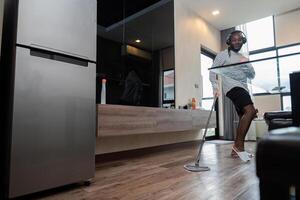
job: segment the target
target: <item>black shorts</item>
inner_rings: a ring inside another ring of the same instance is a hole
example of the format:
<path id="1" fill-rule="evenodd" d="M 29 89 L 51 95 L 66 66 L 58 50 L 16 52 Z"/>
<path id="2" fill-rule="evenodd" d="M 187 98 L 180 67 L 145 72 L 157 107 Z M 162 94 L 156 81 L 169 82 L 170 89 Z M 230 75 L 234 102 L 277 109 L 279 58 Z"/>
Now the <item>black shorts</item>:
<path id="1" fill-rule="evenodd" d="M 232 101 L 239 116 L 244 114 L 244 110 L 243 108 L 248 105 L 253 104 L 253 103 L 249 94 L 249 92 L 244 89 L 240 87 L 234 87 L 228 92 L 227 92 L 226 96 Z"/>

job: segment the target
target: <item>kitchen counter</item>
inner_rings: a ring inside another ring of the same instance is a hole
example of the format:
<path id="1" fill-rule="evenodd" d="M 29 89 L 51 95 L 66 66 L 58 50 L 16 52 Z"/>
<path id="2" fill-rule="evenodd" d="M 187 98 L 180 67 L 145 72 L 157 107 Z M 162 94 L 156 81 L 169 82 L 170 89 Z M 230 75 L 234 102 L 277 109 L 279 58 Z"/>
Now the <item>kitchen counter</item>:
<path id="1" fill-rule="evenodd" d="M 194 110 L 172 109 L 150 107 L 130 106 L 102 104 L 97 104 L 98 114 L 97 137 L 132 135 L 140 134 L 161 133 L 174 132 L 194 130 L 201 129 L 205 128 L 206 123 L 209 115 L 209 111 L 205 110 Z M 214 111 L 212 114 L 211 121 L 209 127 L 212 128 L 216 127 L 216 114 Z"/>

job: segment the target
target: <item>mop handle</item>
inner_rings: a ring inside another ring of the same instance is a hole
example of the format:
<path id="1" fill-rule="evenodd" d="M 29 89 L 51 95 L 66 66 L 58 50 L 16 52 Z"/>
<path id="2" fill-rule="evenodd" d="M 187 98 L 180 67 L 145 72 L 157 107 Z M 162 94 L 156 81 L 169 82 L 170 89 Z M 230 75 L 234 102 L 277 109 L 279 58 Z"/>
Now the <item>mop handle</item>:
<path id="1" fill-rule="evenodd" d="M 206 138 L 207 131 L 209 124 L 212 113 L 215 106 L 215 105 L 217 98 L 218 97 L 214 97 L 214 101 L 211 108 L 208 119 L 206 124 L 205 131 L 203 135 L 202 141 L 201 141 L 198 154 L 196 158 L 196 160 L 195 164 L 198 165 L 199 165 L 200 157 L 202 150 L 203 145 L 205 141 L 205 136 Z"/>
<path id="2" fill-rule="evenodd" d="M 215 106 L 215 105 L 217 98 L 218 97 L 215 97 L 211 108 L 207 122 L 205 127 L 205 131 L 203 135 L 203 140 L 205 140 L 208 128 L 212 113 Z"/>

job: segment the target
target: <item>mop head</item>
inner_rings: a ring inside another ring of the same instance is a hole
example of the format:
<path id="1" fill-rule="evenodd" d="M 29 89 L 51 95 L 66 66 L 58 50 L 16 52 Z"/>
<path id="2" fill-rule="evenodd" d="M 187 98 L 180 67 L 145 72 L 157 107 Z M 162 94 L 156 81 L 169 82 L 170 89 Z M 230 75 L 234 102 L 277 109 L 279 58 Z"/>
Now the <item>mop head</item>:
<path id="1" fill-rule="evenodd" d="M 210 169 L 209 167 L 203 166 L 199 166 L 199 164 L 193 163 L 189 163 L 191 164 L 184 165 L 184 169 L 191 172 L 196 172 L 209 171 Z"/>

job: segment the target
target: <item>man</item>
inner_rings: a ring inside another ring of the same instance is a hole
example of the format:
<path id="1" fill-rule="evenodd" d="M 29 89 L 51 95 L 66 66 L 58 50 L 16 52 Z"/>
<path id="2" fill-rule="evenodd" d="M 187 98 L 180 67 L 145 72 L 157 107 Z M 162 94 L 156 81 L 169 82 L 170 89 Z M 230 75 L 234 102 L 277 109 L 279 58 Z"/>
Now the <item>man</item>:
<path id="1" fill-rule="evenodd" d="M 240 157 L 244 161 L 248 161 L 252 155 L 248 153 L 244 150 L 244 140 L 250 125 L 252 121 L 256 116 L 257 110 L 255 109 L 248 90 L 247 85 L 247 79 L 253 79 L 255 75 L 254 69 L 251 64 L 242 64 L 229 67 L 225 67 L 220 69 L 220 73 L 222 78 L 222 84 L 223 90 L 225 94 L 233 103 L 239 116 L 239 121 L 236 138 L 232 150 L 231 155 L 234 157 Z M 247 41 L 245 34 L 241 31 L 236 30 L 231 33 L 228 37 L 226 42 L 229 48 L 221 52 L 217 55 L 212 67 L 215 67 L 248 61 L 249 60 L 239 53 L 242 47 Z M 219 90 L 217 77 L 215 72 L 210 71 L 210 80 L 212 84 L 213 88 L 214 96 L 217 97 L 220 95 L 221 91 Z"/>
<path id="2" fill-rule="evenodd" d="M 136 106 L 140 105 L 143 91 L 143 87 L 142 82 L 137 73 L 136 70 L 131 70 L 128 74 L 125 80 L 125 86 L 124 91 L 122 95 L 120 100 L 122 105 L 132 105 Z"/>

